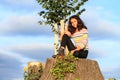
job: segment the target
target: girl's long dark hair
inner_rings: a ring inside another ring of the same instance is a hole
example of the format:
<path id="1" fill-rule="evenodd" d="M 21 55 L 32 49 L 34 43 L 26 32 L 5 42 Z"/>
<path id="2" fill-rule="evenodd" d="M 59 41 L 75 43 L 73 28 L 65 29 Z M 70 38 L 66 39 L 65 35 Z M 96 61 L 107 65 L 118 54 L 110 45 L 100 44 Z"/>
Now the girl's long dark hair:
<path id="1" fill-rule="evenodd" d="M 73 18 L 77 20 L 78 24 L 77 26 L 78 30 L 78 31 L 82 29 L 83 28 L 87 29 L 87 28 L 84 24 L 84 23 L 80 18 L 79 16 L 75 15 L 71 16 L 69 19 L 68 26 L 68 30 L 71 34 L 75 33 L 76 29 L 76 28 L 73 27 L 71 23 L 71 19 Z"/>

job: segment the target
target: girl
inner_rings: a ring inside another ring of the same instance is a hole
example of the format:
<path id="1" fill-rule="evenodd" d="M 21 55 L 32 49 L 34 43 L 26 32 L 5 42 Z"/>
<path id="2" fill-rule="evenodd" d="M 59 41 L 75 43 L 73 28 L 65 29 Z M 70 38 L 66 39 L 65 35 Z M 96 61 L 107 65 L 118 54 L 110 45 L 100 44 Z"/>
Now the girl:
<path id="1" fill-rule="evenodd" d="M 62 37 L 59 50 L 58 51 L 58 55 L 65 55 L 64 50 L 67 45 L 69 51 L 70 51 L 73 56 L 80 58 L 87 58 L 88 52 L 88 33 L 87 28 L 84 24 L 82 20 L 81 20 L 79 16 L 75 15 L 74 15 L 69 18 L 68 27 L 68 31 L 65 31 Z M 55 56 L 56 55 L 52 56 L 55 57 Z"/>

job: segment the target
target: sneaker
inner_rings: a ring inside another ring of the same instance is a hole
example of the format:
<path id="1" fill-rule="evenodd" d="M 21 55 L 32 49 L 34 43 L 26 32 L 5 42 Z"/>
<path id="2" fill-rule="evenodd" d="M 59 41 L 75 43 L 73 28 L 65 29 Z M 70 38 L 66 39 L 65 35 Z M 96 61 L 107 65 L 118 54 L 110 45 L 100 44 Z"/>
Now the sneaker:
<path id="1" fill-rule="evenodd" d="M 58 55 L 65 55 L 64 50 L 64 49 L 60 47 L 58 51 Z"/>
<path id="2" fill-rule="evenodd" d="M 64 50 L 63 48 L 59 48 L 58 53 L 59 54 L 53 55 L 52 54 L 52 58 L 56 58 L 58 56 L 64 56 L 65 55 Z"/>
<path id="3" fill-rule="evenodd" d="M 57 55 L 52 55 L 52 58 L 56 58 Z"/>

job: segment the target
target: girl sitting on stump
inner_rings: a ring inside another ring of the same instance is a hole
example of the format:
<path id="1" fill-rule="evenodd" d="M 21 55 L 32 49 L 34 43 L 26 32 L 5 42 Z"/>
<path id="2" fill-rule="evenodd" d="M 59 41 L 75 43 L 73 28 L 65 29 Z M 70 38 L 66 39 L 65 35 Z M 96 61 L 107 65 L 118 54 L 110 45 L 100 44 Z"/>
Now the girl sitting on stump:
<path id="1" fill-rule="evenodd" d="M 84 24 L 82 20 L 81 20 L 79 16 L 75 15 L 74 15 L 69 18 L 68 27 L 68 31 L 65 31 L 63 35 L 62 36 L 62 37 L 59 50 L 58 49 L 58 54 L 56 55 L 65 55 L 65 52 L 64 52 L 66 45 L 69 51 L 70 51 L 73 56 L 80 58 L 87 58 L 88 52 L 88 33 L 87 28 Z M 57 56 L 55 55 L 51 56 L 54 58 Z"/>

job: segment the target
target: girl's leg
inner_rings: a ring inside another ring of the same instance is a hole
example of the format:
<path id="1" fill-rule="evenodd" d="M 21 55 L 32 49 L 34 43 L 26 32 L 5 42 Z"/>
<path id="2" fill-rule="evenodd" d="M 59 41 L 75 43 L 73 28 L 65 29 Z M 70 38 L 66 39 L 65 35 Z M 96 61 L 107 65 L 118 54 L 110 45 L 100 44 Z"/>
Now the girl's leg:
<path id="1" fill-rule="evenodd" d="M 60 47 L 58 51 L 58 55 L 65 55 L 64 50 L 67 45 L 69 51 L 74 50 L 76 48 L 72 42 L 70 38 L 67 34 L 64 34 L 62 38 L 62 40 L 60 44 Z M 54 58 L 57 56 L 55 55 L 51 56 Z"/>
<path id="2" fill-rule="evenodd" d="M 87 58 L 88 54 L 88 50 L 82 50 L 78 51 L 75 51 L 73 55 L 74 56 L 80 58 Z"/>
<path id="3" fill-rule="evenodd" d="M 67 45 L 69 51 L 74 50 L 76 48 L 72 42 L 70 38 L 67 34 L 64 34 L 62 38 L 61 45 L 60 47 L 64 47 L 64 49 Z"/>
<path id="4" fill-rule="evenodd" d="M 65 55 L 64 50 L 67 45 L 69 51 L 74 50 L 76 48 L 72 42 L 70 38 L 67 34 L 64 34 L 62 38 L 62 40 L 60 44 L 60 47 L 58 51 L 58 55 Z M 54 58 L 57 56 L 55 55 L 51 56 Z"/>
<path id="5" fill-rule="evenodd" d="M 72 42 L 70 38 L 67 34 L 64 34 L 62 38 L 61 44 L 62 45 L 60 46 L 65 48 L 67 46 L 69 51 L 76 49 L 76 48 Z M 88 50 L 82 50 L 78 51 L 75 51 L 73 55 L 74 56 L 80 58 L 87 58 L 88 54 Z"/>

